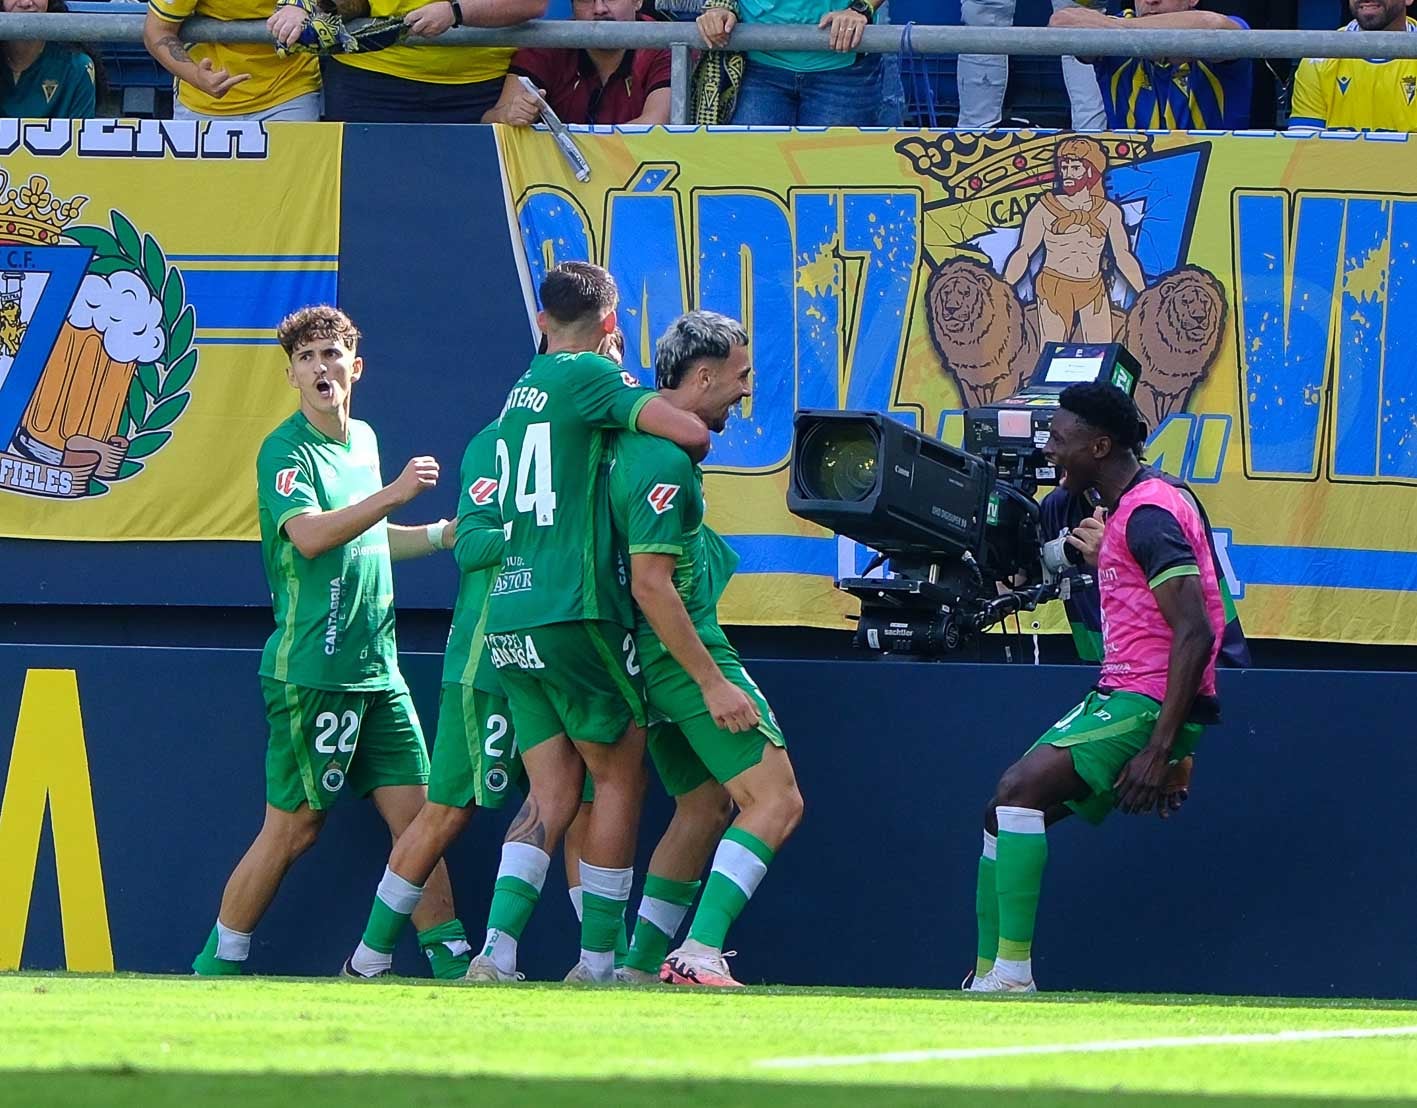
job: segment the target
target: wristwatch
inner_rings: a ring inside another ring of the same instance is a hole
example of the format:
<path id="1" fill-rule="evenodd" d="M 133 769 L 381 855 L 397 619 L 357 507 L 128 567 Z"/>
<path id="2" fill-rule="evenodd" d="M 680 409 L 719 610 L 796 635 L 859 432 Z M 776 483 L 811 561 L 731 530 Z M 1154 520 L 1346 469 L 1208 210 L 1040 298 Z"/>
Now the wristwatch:
<path id="1" fill-rule="evenodd" d="M 868 22 L 874 22 L 874 18 L 876 11 L 875 7 L 865 0 L 848 0 L 847 9 L 861 14 L 867 18 Z"/>

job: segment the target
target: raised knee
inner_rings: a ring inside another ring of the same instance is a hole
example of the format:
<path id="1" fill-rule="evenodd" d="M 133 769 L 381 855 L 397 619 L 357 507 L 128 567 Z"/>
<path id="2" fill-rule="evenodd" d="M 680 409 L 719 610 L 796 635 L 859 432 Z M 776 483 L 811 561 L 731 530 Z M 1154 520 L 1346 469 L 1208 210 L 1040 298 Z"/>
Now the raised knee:
<path id="1" fill-rule="evenodd" d="M 1028 807 L 1029 790 L 1026 776 L 1017 766 L 1013 766 L 1003 774 L 997 786 L 993 806 L 997 808 L 998 805 Z"/>

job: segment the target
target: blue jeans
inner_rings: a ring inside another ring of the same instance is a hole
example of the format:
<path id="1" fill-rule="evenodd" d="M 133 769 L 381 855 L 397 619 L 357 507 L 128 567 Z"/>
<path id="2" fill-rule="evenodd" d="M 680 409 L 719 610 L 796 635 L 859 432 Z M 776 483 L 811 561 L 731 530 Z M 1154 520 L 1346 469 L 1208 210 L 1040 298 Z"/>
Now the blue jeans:
<path id="1" fill-rule="evenodd" d="M 879 55 L 860 55 L 852 66 L 833 70 L 800 72 L 752 61 L 747 64 L 732 120 L 733 125 L 762 126 L 847 126 L 858 127 L 878 125 L 882 108 L 882 69 Z"/>

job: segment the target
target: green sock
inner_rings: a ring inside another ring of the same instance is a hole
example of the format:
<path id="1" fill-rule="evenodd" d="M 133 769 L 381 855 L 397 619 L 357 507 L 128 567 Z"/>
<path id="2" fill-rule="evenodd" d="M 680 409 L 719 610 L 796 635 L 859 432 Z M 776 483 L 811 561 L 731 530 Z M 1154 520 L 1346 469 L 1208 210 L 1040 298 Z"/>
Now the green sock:
<path id="1" fill-rule="evenodd" d="M 699 881 L 687 882 L 675 881 L 649 873 L 646 877 L 643 895 L 629 953 L 624 965 L 648 973 L 657 973 L 667 957 L 671 943 L 701 886 Z"/>
<path id="2" fill-rule="evenodd" d="M 381 898 L 376 896 L 361 941 L 372 950 L 385 954 L 391 954 L 404 927 L 408 922 L 410 915 L 396 911 Z"/>
<path id="3" fill-rule="evenodd" d="M 773 858 L 774 851 L 755 836 L 735 826 L 728 829 L 715 852 L 712 869 L 689 933 L 689 938 L 713 949 L 722 950 L 728 930 L 751 898 Z"/>
<path id="4" fill-rule="evenodd" d="M 434 978 L 441 980 L 461 979 L 466 974 L 471 957 L 471 949 L 463 926 L 457 918 L 419 932 L 417 936 L 420 947 L 428 958 Z"/>
<path id="5" fill-rule="evenodd" d="M 997 960 L 1022 963 L 1030 962 L 1038 903 L 1047 855 L 1044 815 L 1040 810 L 1000 806 L 997 810 L 999 826 L 995 882 L 997 887 L 999 936 Z"/>
<path id="6" fill-rule="evenodd" d="M 581 945 L 584 950 L 594 952 L 616 952 L 618 940 L 625 933 L 624 914 L 627 902 L 583 891 L 583 916 L 581 934 Z"/>
<path id="7" fill-rule="evenodd" d="M 629 945 L 623 905 L 620 910 L 614 949 L 614 964 L 617 969 L 624 965 L 628 954 Z"/>
<path id="8" fill-rule="evenodd" d="M 192 966 L 194 973 L 201 976 L 238 975 L 242 973 L 243 962 L 216 958 L 219 937 L 217 928 L 214 926 L 204 947 L 194 960 Z"/>
<path id="9" fill-rule="evenodd" d="M 995 848 L 994 837 L 985 832 L 985 851 L 979 859 L 976 892 L 976 914 L 978 926 L 977 956 L 975 973 L 976 977 L 983 977 L 993 968 L 999 945 L 999 902 L 996 887 L 996 861 L 992 855 Z"/>
<path id="10" fill-rule="evenodd" d="M 499 876 L 496 881 L 488 919 L 488 929 L 502 931 L 519 941 L 540 897 L 540 890 L 526 881 L 510 876 Z"/>

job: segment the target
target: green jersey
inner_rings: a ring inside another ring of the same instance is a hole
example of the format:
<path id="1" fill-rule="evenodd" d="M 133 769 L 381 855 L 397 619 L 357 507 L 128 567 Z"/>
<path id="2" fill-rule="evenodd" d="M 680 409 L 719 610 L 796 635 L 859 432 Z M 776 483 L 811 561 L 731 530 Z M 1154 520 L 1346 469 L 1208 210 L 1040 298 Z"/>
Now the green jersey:
<path id="1" fill-rule="evenodd" d="M 656 395 L 610 361 L 592 353 L 538 355 L 510 392 L 499 421 L 497 451 L 502 519 L 508 528 L 503 565 L 493 584 L 486 631 L 510 632 L 563 622 L 608 621 L 628 629 L 634 624 L 624 567 L 616 558 L 605 493 L 604 465 L 614 429 L 634 429 L 641 409 Z"/>
<path id="2" fill-rule="evenodd" d="M 461 489 L 459 498 L 454 556 L 461 576 L 441 678 L 444 684 L 474 685 L 484 691 L 500 694 L 501 686 L 484 648 L 483 636 L 489 590 L 501 564 L 505 536 L 497 500 L 496 455 L 497 425 L 494 421 L 473 437 L 465 451 L 460 468 Z"/>
<path id="3" fill-rule="evenodd" d="M 341 509 L 369 497 L 382 487 L 376 436 L 366 422 L 350 420 L 347 444 L 328 438 L 297 411 L 265 438 L 257 460 L 259 521 L 265 570 L 273 602 L 276 627 L 263 649 L 260 676 L 309 689 L 360 691 L 405 687 L 397 665 L 391 566 L 386 523 L 383 519 L 349 542 L 309 559 L 300 554 L 284 531 L 287 523 L 296 516 Z"/>
<path id="4" fill-rule="evenodd" d="M 654 436 L 626 433 L 617 436 L 612 450 L 609 473 L 609 500 L 618 539 L 628 554 L 659 553 L 675 556 L 674 584 L 694 625 L 717 625 L 717 604 L 738 563 L 738 556 L 704 521 L 703 471 L 675 444 Z M 667 651 L 641 615 L 636 631 L 640 656 L 648 663 Z"/>

